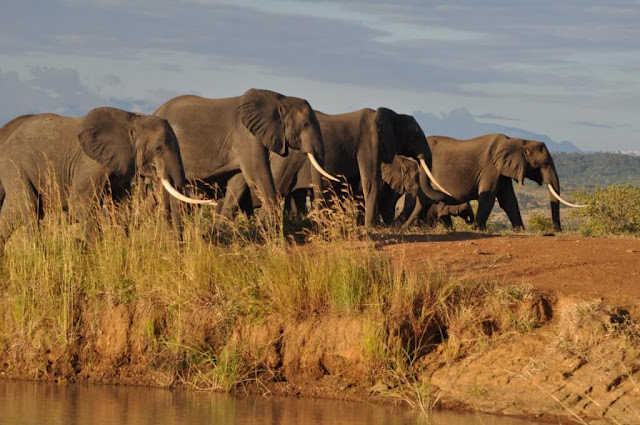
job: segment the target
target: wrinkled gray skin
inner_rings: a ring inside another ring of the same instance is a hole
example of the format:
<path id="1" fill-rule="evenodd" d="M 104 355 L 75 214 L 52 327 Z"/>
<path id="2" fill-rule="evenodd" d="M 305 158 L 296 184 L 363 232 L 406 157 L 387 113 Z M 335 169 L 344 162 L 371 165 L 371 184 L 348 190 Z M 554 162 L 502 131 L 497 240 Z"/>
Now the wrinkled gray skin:
<path id="1" fill-rule="evenodd" d="M 189 181 L 200 182 L 199 187 L 204 189 L 208 185 L 223 183 L 228 179 L 239 176 L 248 182 L 252 194 L 265 200 L 272 206 L 276 204 L 277 196 L 269 160 L 269 151 L 284 156 L 295 151 L 308 162 L 307 153 L 312 153 L 321 165 L 324 160 L 324 143 L 316 117 L 307 100 L 294 97 L 289 97 L 267 90 L 251 89 L 241 96 L 221 99 L 209 99 L 191 95 L 176 97 L 163 104 L 153 115 L 168 119 L 177 136 L 184 163 L 186 176 Z M 228 206 L 223 206 L 222 213 L 229 218 L 234 211 Z"/>
<path id="2" fill-rule="evenodd" d="M 33 116 L 31 113 L 30 115 L 26 115 L 20 116 L 10 121 L 0 128 L 0 148 L 8 138 L 12 135 L 15 130 L 19 127 L 29 118 Z M 5 196 L 5 191 L 0 181 L 0 209 L 1 209 Z"/>
<path id="3" fill-rule="evenodd" d="M 402 227 L 404 231 L 418 218 L 422 218 L 428 225 L 434 225 L 439 221 L 447 227 L 452 227 L 451 215 L 463 217 L 468 224 L 472 224 L 474 219 L 473 211 L 469 203 L 458 205 L 433 204 L 422 191 L 419 182 L 420 167 L 417 161 L 411 158 L 400 155 L 396 155 L 392 163 L 388 164 L 383 163 L 381 167 L 383 184 L 380 200 L 380 211 L 385 224 L 392 224 L 395 219 L 406 219 Z"/>
<path id="4" fill-rule="evenodd" d="M 391 162 L 396 154 L 401 154 L 416 158 L 424 158 L 429 165 L 431 158 L 423 131 L 412 116 L 400 114 L 386 108 L 371 109 L 368 108 L 344 114 L 331 115 L 316 111 L 325 145 L 325 170 L 334 176 L 343 176 L 353 188 L 361 187 L 364 195 L 365 211 L 365 226 L 370 226 L 376 223 L 381 182 L 380 164 Z M 320 196 L 317 188 L 323 184 L 314 174 L 312 168 L 302 155 L 292 152 L 288 157 L 284 158 L 271 155 L 271 164 L 278 193 L 282 196 L 292 194 L 299 211 L 303 208 L 308 190 L 313 188 L 315 200 Z M 246 185 L 241 178 L 233 178 L 228 187 L 225 203 L 232 203 L 242 198 Z M 434 190 L 423 170 L 420 174 L 420 184 L 425 192 L 436 199 L 443 198 L 443 194 Z M 333 185 L 335 193 L 341 193 L 341 183 Z"/>
<path id="5" fill-rule="evenodd" d="M 541 184 L 549 184 L 560 194 L 559 179 L 551 156 L 545 144 L 540 142 L 507 137 L 501 134 L 490 134 L 469 140 L 458 140 L 442 136 L 429 136 L 428 141 L 433 157 L 432 173 L 441 185 L 452 194 L 453 198 L 447 196 L 444 201 L 447 204 L 459 204 L 475 199 L 479 202 L 475 225 L 479 229 L 485 229 L 488 217 L 497 198 L 500 206 L 506 213 L 514 229 L 524 229 L 523 223 L 513 186 L 512 179 L 523 185 L 525 177 Z M 552 220 L 556 230 L 561 231 L 559 203 L 550 193 L 550 203 Z"/>
<path id="6" fill-rule="evenodd" d="M 40 205 L 42 198 L 58 195 L 62 205 L 77 221 L 86 222 L 93 198 L 104 194 L 106 183 L 110 183 L 114 198 L 121 198 L 125 196 L 132 180 L 142 171 L 155 167 L 156 177 L 168 179 L 178 189 L 185 184 L 184 171 L 176 138 L 167 121 L 153 116 L 136 114 L 113 108 L 104 107 L 91 110 L 86 116 L 78 118 L 63 117 L 55 114 L 44 114 L 17 118 L 22 121 L 0 145 L 0 183 L 5 193 L 4 202 L 0 211 L 0 247 L 2 247 L 15 228 L 40 211 Z M 164 208 L 170 213 L 175 228 L 179 233 L 182 227 L 177 201 L 163 192 Z"/>

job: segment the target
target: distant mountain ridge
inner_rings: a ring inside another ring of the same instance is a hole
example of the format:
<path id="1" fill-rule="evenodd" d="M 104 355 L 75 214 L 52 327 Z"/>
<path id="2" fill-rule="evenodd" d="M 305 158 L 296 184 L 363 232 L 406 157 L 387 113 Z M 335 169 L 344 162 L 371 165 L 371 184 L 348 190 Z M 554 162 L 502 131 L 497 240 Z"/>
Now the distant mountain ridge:
<path id="1" fill-rule="evenodd" d="M 640 156 L 617 153 L 600 153 L 579 154 L 573 153 L 569 154 L 557 153 L 553 156 L 555 165 L 559 175 L 561 183 L 566 186 L 590 188 L 596 186 L 605 187 L 612 184 L 628 184 L 640 187 Z"/>
<path id="2" fill-rule="evenodd" d="M 443 135 L 459 139 L 469 139 L 486 134 L 497 133 L 501 133 L 507 136 L 540 141 L 545 143 L 551 152 L 579 153 L 583 151 L 569 141 L 556 142 L 548 136 L 536 133 L 515 127 L 506 126 L 490 123 L 484 123 L 476 121 L 475 117 L 464 107 L 455 109 L 439 117 L 434 114 L 417 111 L 413 114 L 424 131 L 426 135 Z"/>

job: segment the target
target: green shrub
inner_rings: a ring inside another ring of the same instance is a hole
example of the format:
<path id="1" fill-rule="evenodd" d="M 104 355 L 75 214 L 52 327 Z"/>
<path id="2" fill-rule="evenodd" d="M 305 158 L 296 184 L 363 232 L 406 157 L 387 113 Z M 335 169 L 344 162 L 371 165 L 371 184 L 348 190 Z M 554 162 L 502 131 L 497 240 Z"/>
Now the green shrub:
<path id="1" fill-rule="evenodd" d="M 589 204 L 587 208 L 572 210 L 572 216 L 582 219 L 578 229 L 585 235 L 630 234 L 636 234 L 640 232 L 640 188 L 629 185 L 613 185 L 606 188 L 596 187 L 593 193 L 577 193 L 575 197 L 580 203 Z"/>
<path id="2" fill-rule="evenodd" d="M 528 224 L 529 229 L 533 232 L 542 233 L 548 232 L 553 230 L 553 224 L 552 220 L 548 217 L 540 213 L 533 213 L 529 219 Z"/>

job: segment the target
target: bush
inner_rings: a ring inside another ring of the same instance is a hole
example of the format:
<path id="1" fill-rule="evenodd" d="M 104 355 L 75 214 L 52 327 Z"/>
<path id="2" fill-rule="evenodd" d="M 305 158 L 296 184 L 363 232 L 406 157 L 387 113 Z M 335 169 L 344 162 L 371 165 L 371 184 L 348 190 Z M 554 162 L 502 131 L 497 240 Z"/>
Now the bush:
<path id="1" fill-rule="evenodd" d="M 572 216 L 582 219 L 579 229 L 585 235 L 630 234 L 636 234 L 640 232 L 640 188 L 629 185 L 613 185 L 606 188 L 596 187 L 593 193 L 589 194 L 583 193 L 576 193 L 576 199 L 580 202 L 590 205 L 585 208 L 572 211 Z"/>
<path id="2" fill-rule="evenodd" d="M 542 233 L 553 231 L 553 224 L 552 220 L 548 217 L 540 213 L 533 213 L 529 219 L 528 225 L 529 229 L 533 232 Z"/>

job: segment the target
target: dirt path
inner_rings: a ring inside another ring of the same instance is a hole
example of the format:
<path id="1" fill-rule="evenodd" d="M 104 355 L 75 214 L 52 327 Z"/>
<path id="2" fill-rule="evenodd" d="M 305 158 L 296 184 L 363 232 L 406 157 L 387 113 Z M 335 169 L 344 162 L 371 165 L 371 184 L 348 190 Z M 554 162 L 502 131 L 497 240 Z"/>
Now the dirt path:
<path id="1" fill-rule="evenodd" d="M 591 299 L 602 298 L 605 303 L 628 308 L 634 312 L 633 316 L 640 317 L 640 239 L 606 239 L 569 236 L 497 236 L 462 232 L 449 234 L 425 236 L 419 235 L 389 236 L 380 241 L 379 245 L 398 259 L 417 264 L 429 262 L 435 265 L 441 265 L 454 274 L 467 277 L 495 277 L 506 284 L 525 283 L 539 289 L 553 291 L 564 295 L 577 296 Z"/>

